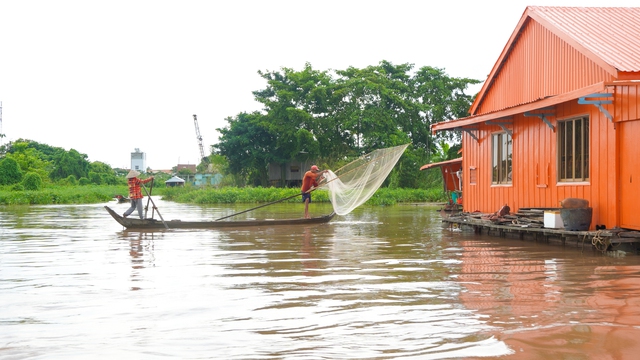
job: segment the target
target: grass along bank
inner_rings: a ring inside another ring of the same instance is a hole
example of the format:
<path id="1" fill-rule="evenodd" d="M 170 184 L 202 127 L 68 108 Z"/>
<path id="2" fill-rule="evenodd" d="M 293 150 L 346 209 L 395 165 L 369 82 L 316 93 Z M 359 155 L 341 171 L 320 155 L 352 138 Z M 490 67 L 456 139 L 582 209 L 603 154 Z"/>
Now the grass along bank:
<path id="1" fill-rule="evenodd" d="M 106 202 L 112 200 L 116 194 L 128 195 L 128 191 L 126 186 L 90 185 L 85 186 L 56 186 L 46 187 L 39 190 L 13 190 L 8 186 L 0 188 L 0 205 L 37 205 L 60 204 L 89 204 Z"/>
<path id="2" fill-rule="evenodd" d="M 284 201 L 294 203 L 300 201 L 298 188 L 227 187 L 221 188 L 198 188 L 190 186 L 176 188 L 152 188 L 152 194 L 160 196 L 165 200 L 181 203 L 204 204 L 262 203 L 277 201 L 290 197 L 292 198 Z M 127 186 L 88 185 L 82 186 L 77 186 L 54 186 L 32 191 L 20 191 L 14 190 L 9 187 L 0 187 L 0 205 L 37 205 L 60 204 L 87 204 L 100 203 L 112 201 L 116 194 L 128 195 Z M 398 189 L 380 188 L 365 204 L 372 205 L 390 205 L 408 202 L 438 202 L 445 201 L 446 197 L 441 189 Z M 313 194 L 313 202 L 329 202 L 328 193 L 323 190 L 316 190 Z"/>
<path id="3" fill-rule="evenodd" d="M 212 188 L 203 188 L 185 187 L 183 188 L 169 188 L 163 189 L 163 199 L 183 203 L 203 204 L 238 203 L 266 203 L 290 198 L 282 202 L 299 202 L 300 188 L 276 188 L 246 187 L 242 188 L 228 187 L 218 189 Z M 381 188 L 365 203 L 369 205 L 391 205 L 406 202 L 441 202 L 446 200 L 446 196 L 441 189 L 397 189 Z M 329 202 L 328 192 L 320 189 L 313 192 L 313 202 Z"/>

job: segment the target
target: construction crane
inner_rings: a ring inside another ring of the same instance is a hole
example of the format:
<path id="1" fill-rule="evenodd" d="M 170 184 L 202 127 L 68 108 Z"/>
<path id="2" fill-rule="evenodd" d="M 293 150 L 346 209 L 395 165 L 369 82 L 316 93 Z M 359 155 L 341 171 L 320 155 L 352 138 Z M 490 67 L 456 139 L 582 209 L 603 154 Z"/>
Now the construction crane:
<path id="1" fill-rule="evenodd" d="M 201 161 L 206 161 L 204 153 L 203 143 L 202 141 L 202 137 L 200 133 L 196 114 L 193 115 L 196 133 L 197 138 L 200 152 L 201 156 Z"/>

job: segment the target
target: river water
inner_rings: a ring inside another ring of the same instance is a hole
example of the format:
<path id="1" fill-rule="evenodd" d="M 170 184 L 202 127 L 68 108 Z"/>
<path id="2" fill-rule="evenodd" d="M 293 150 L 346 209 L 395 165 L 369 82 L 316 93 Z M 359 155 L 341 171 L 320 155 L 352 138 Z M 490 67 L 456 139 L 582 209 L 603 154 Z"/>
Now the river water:
<path id="1" fill-rule="evenodd" d="M 610 256 L 588 250 L 479 235 L 443 224 L 436 207 L 409 205 L 385 207 L 361 207 L 324 225 L 220 230 L 166 230 L 151 232 L 124 231 L 100 205 L 0 207 L 0 359 L 452 359 L 634 359 L 640 351 L 640 255 Z M 247 204 L 230 207 L 175 204 L 153 197 L 163 218 L 210 220 L 250 208 Z M 277 204 L 236 216 L 241 217 L 301 217 L 303 204 Z M 312 215 L 330 213 L 329 204 L 310 204 Z M 107 203 L 121 214 L 129 204 Z"/>

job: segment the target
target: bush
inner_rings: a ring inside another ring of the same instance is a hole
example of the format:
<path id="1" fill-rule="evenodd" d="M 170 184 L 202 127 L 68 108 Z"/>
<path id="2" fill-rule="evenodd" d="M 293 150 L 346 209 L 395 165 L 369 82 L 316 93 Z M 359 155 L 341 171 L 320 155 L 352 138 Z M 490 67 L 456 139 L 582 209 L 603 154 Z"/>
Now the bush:
<path id="1" fill-rule="evenodd" d="M 24 187 L 25 190 L 40 190 L 42 187 L 43 181 L 39 174 L 32 172 L 30 172 L 25 175 L 23 180 L 22 183 Z"/>
<path id="2" fill-rule="evenodd" d="M 90 180 L 92 184 L 99 185 L 102 183 L 102 179 L 100 175 L 98 173 L 90 171 L 88 175 Z"/>
<path id="3" fill-rule="evenodd" d="M 21 182 L 23 175 L 19 165 L 14 159 L 8 157 L 0 161 L 0 185 L 10 185 L 15 184 Z"/>
<path id="4" fill-rule="evenodd" d="M 11 188 L 12 191 L 23 191 L 25 190 L 24 186 L 20 183 L 13 185 Z"/>
<path id="5" fill-rule="evenodd" d="M 78 182 L 75 176 L 73 175 L 69 175 L 68 177 L 63 180 L 61 180 L 61 184 L 74 186 L 78 184 Z"/>
<path id="6" fill-rule="evenodd" d="M 91 183 L 91 182 L 88 178 L 84 177 L 82 177 L 78 180 L 78 184 L 82 186 L 90 185 Z"/>

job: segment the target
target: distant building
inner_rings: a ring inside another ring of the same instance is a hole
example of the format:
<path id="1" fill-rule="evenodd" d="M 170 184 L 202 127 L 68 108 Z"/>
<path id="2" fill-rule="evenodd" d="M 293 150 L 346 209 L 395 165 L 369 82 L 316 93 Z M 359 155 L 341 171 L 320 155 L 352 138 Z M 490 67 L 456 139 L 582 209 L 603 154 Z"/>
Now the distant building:
<path id="1" fill-rule="evenodd" d="M 142 152 L 141 152 L 139 148 L 135 148 L 135 151 L 131 153 L 131 169 L 136 170 L 140 172 L 145 172 L 147 168 L 146 155 L 146 153 Z"/>
<path id="2" fill-rule="evenodd" d="M 309 160 L 301 161 L 294 161 L 296 160 L 283 164 L 273 163 L 269 164 L 268 172 L 269 176 L 269 181 L 272 186 L 294 187 L 301 186 L 303 176 L 310 168 L 315 163 Z"/>
<path id="3" fill-rule="evenodd" d="M 176 167 L 176 172 L 178 172 L 183 169 L 187 169 L 191 171 L 194 175 L 196 172 L 196 165 L 194 164 L 178 164 Z"/>
<path id="4" fill-rule="evenodd" d="M 186 181 L 181 178 L 176 176 L 173 176 L 172 178 L 166 181 L 165 182 L 166 187 L 173 187 L 180 186 L 184 186 L 185 182 Z"/>
<path id="5" fill-rule="evenodd" d="M 219 185 L 222 180 L 223 176 L 220 174 L 212 174 L 208 173 L 206 174 L 196 174 L 194 180 L 194 185 L 197 186 L 205 186 L 210 185 L 215 186 Z"/>

